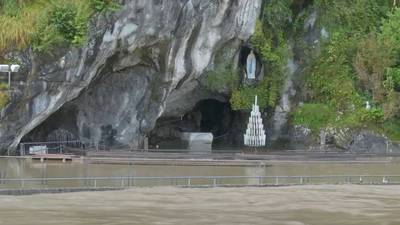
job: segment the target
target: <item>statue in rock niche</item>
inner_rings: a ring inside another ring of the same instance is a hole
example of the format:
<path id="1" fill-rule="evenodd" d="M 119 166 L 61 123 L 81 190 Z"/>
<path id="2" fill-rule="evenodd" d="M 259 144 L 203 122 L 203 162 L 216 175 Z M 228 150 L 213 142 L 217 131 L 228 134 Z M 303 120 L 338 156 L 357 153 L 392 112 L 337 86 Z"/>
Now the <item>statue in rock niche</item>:
<path id="1" fill-rule="evenodd" d="M 369 101 L 366 101 L 366 110 L 371 110 L 371 105 Z"/>
<path id="2" fill-rule="evenodd" d="M 247 75 L 247 79 L 256 79 L 256 67 L 257 63 L 256 58 L 252 50 L 248 56 L 247 58 L 246 71 Z"/>

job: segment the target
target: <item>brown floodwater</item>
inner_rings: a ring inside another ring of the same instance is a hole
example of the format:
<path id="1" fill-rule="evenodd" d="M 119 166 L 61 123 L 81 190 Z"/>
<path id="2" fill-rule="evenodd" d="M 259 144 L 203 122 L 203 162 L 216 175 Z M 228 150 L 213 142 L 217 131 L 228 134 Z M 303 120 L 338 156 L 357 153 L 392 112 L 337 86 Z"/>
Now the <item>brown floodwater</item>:
<path id="1" fill-rule="evenodd" d="M 85 161 L 77 161 L 65 163 L 59 162 L 46 162 L 34 161 L 26 159 L 6 158 L 0 158 L 0 178 L 60 178 L 93 177 L 165 177 L 188 176 L 299 176 L 332 175 L 400 175 L 400 162 L 398 158 L 376 158 L 372 160 L 355 162 L 345 161 L 340 162 L 320 161 L 309 162 L 305 161 L 291 162 L 265 162 L 260 166 L 201 166 L 143 165 L 95 164 L 86 163 Z M 37 181 L 31 181 L 22 183 L 18 181 L 6 182 L 0 182 L 0 188 L 17 188 L 22 187 L 26 188 L 61 187 L 93 187 L 95 182 L 91 181 L 67 180 L 69 181 L 51 181 L 47 182 Z M 172 180 L 158 181 L 136 181 L 134 186 L 162 186 L 171 185 Z M 259 180 L 252 178 L 244 178 L 240 180 L 224 180 L 230 184 L 258 184 Z M 121 180 L 109 181 L 99 181 L 95 184 L 99 187 L 110 187 L 121 186 Z M 211 180 L 193 180 L 192 185 L 199 185 L 210 184 Z M 272 178 L 261 181 L 265 184 L 272 184 L 276 181 Z M 299 182 L 298 179 L 292 180 L 280 179 L 281 183 Z M 377 182 L 382 181 L 381 177 L 374 180 L 364 180 L 364 183 Z M 305 182 L 309 184 L 324 183 L 315 179 Z M 125 181 L 124 185 L 132 185 L 132 181 Z M 400 177 L 392 180 L 394 182 L 400 182 Z M 181 180 L 183 185 L 188 182 L 184 180 Z M 343 181 L 336 181 L 332 183 L 342 182 Z"/>
<path id="2" fill-rule="evenodd" d="M 322 186 L 304 186 L 257 188 L 193 188 L 195 189 L 166 187 L 148 188 L 139 188 L 122 191 L 69 193 L 59 194 L 43 194 L 28 196 L 0 196 L 0 224 L 31 225 L 57 224 L 62 225 L 100 225 L 104 224 L 113 225 L 131 224 L 146 225 L 163 225 L 188 224 L 197 225 L 216 224 L 223 225 L 242 224 L 265 225 L 319 225 L 323 224 L 334 225 L 393 225 L 400 224 L 400 186 L 335 185 L 337 186 L 320 185 Z"/>
<path id="3" fill-rule="evenodd" d="M 400 186 L 334 185 L 306 186 L 257 188 L 174 188 L 170 187 L 136 188 L 123 191 L 67 193 L 61 194 L 43 194 L 27 196 L 0 196 L 0 224 L 83 224 L 138 224 L 142 225 L 197 224 L 237 224 L 296 225 L 309 224 L 313 225 L 328 224 L 332 225 L 341 224 L 377 224 L 390 225 L 400 224 Z M 52 162 L 42 163 L 25 159 L 4 158 L 0 160 L 0 174 L 2 178 L 41 178 L 64 177 L 146 176 L 281 176 L 309 175 L 400 175 L 400 162 L 397 158 L 373 159 L 368 162 L 267 162 L 265 166 L 172 166 L 89 164 L 82 161 L 66 163 Z M 31 187 L 53 187 L 48 184 L 39 184 Z M 57 184 L 79 186 L 82 183 L 71 183 Z M 8 184 L 2 183 L 0 188 L 6 188 Z"/>
<path id="4" fill-rule="evenodd" d="M 43 163 L 27 159 L 7 158 L 0 158 L 0 174 L 1 178 L 40 178 L 63 177 L 84 177 L 129 176 L 147 177 L 148 176 L 293 176 L 302 175 L 306 176 L 317 175 L 400 175 L 400 158 L 389 158 L 376 160 L 355 162 L 355 161 L 332 162 L 328 161 L 317 161 L 311 162 L 307 161 L 289 162 L 266 162 L 259 166 L 195 166 L 151 165 L 138 165 L 100 164 L 90 164 L 83 161 L 77 161 L 64 163 L 48 161 Z"/>

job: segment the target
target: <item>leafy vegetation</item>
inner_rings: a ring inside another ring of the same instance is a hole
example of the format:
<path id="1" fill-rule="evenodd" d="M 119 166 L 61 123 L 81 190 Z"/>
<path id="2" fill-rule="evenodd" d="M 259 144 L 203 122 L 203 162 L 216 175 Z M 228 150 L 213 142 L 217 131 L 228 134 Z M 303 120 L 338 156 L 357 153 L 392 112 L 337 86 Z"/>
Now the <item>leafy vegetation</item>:
<path id="1" fill-rule="evenodd" d="M 391 120 L 387 121 L 381 126 L 380 131 L 385 134 L 390 138 L 393 140 L 400 140 L 400 120 L 396 119 L 398 120 Z"/>
<path id="2" fill-rule="evenodd" d="M 327 126 L 333 122 L 335 118 L 335 114 L 332 110 L 329 105 L 323 104 L 305 104 L 298 109 L 294 115 L 293 120 L 294 124 L 304 125 L 311 129 L 311 130 L 315 132 L 322 128 Z"/>
<path id="3" fill-rule="evenodd" d="M 114 12 L 119 10 L 121 6 L 114 0 L 90 0 L 91 7 L 98 12 L 103 13 L 110 12 Z"/>
<path id="4" fill-rule="evenodd" d="M 348 56 L 350 51 L 354 51 L 354 46 L 353 48 L 354 41 L 350 39 L 343 41 L 343 37 L 338 34 L 332 37 L 330 42 L 325 45 L 321 52 L 321 56 L 316 59 L 311 66 L 308 76 L 306 76 L 306 88 L 309 90 L 308 95 L 308 101 L 319 103 L 324 103 L 333 106 L 334 109 L 341 110 L 346 110 L 356 105 L 360 105 L 361 103 L 354 86 L 353 77 L 349 75 L 352 69 L 350 63 L 351 62 Z"/>
<path id="5" fill-rule="evenodd" d="M 24 0 L 1 0 L 0 5 L 0 53 L 6 51 L 10 48 L 23 49 L 32 45 L 33 50 L 39 52 L 46 52 L 50 51 L 55 47 L 63 44 L 68 45 L 80 45 L 85 42 L 87 34 L 88 22 L 93 14 L 114 11 L 118 9 L 119 5 L 113 0 Z"/>
<path id="6" fill-rule="evenodd" d="M 329 126 L 334 127 L 367 128 L 376 130 L 395 138 L 400 136 L 400 130 L 395 131 L 398 126 L 389 124 L 399 124 L 400 116 L 400 10 L 393 5 L 393 1 L 353 0 L 332 1 L 328 0 L 317 0 L 313 2 L 312 8 L 300 13 L 293 11 L 292 0 L 272 0 L 264 2 L 263 12 L 256 26 L 255 32 L 251 39 L 251 43 L 261 58 L 263 63 L 266 68 L 263 81 L 253 86 L 243 85 L 232 89 L 231 103 L 234 110 L 250 109 L 254 96 L 258 94 L 261 107 L 273 108 L 278 102 L 286 73 L 286 66 L 289 56 L 288 52 L 290 40 L 294 38 L 301 46 L 311 59 L 307 61 L 308 65 L 304 73 L 304 104 L 292 113 L 292 122 L 310 127 L 316 134 L 319 129 Z M 320 43 L 320 48 L 316 56 L 302 41 L 305 21 L 313 9 L 317 11 L 317 26 L 328 30 L 329 36 Z M 372 105 L 372 109 L 366 110 L 366 100 Z"/>
<path id="7" fill-rule="evenodd" d="M 237 73 L 232 68 L 231 63 L 221 63 L 212 71 L 207 74 L 206 84 L 211 90 L 230 89 L 232 93 L 231 100 L 232 108 L 238 110 L 250 109 L 255 94 L 259 96 L 260 107 L 270 109 L 277 105 L 287 72 L 286 68 L 289 57 L 290 43 L 295 39 L 299 46 L 311 59 L 307 60 L 308 66 L 304 71 L 303 105 L 293 112 L 293 123 L 307 126 L 315 131 L 327 126 L 359 128 L 366 127 L 385 133 L 392 138 L 400 140 L 400 8 L 400 1 L 388 0 L 315 0 L 303 13 L 292 9 L 294 0 L 264 0 L 262 13 L 256 25 L 255 32 L 250 41 L 264 65 L 264 79 L 256 85 L 239 85 Z M 11 48 L 23 49 L 30 47 L 37 53 L 46 53 L 59 46 L 80 45 L 86 41 L 89 20 L 96 13 L 102 14 L 114 12 L 120 8 L 116 0 L 0 0 L 0 55 Z M 317 11 L 317 28 L 326 30 L 329 35 L 320 42 L 316 55 L 311 54 L 303 35 L 305 20 L 313 10 Z M 0 108 L 7 104 L 9 100 L 4 85 L 0 85 Z M 365 109 L 366 100 L 372 104 L 372 110 Z"/>
<path id="8" fill-rule="evenodd" d="M 242 86 L 234 90 L 231 99 L 232 108 L 236 110 L 250 109 L 255 95 L 258 95 L 259 103 L 262 108 L 267 107 L 273 108 L 278 102 L 282 86 L 285 78 L 286 70 L 286 65 L 288 61 L 288 48 L 286 39 L 288 27 L 292 20 L 292 12 L 290 8 L 291 0 L 271 0 L 264 7 L 260 21 L 257 22 L 255 32 L 251 39 L 251 44 L 261 56 L 263 64 L 268 68 L 265 72 L 263 81 L 255 86 Z"/>
<path id="9" fill-rule="evenodd" d="M 7 92 L 6 92 L 8 89 L 8 85 L 4 83 L 0 83 L 0 110 L 5 106 L 8 104 L 9 100 L 9 96 Z"/>
<path id="10" fill-rule="evenodd" d="M 400 118 L 400 29 L 400 9 L 394 6 L 392 1 L 350 0 L 337 1 L 315 0 L 314 7 L 323 15 L 318 22 L 329 30 L 330 36 L 321 46 L 320 54 L 311 64 L 305 75 L 305 105 L 297 109 L 293 114 L 293 123 L 301 124 L 317 130 L 326 126 L 349 127 L 367 127 L 384 133 L 393 138 L 400 138 L 399 124 Z M 370 110 L 365 109 L 365 101 L 371 102 L 373 106 Z M 322 109 L 327 108 L 331 109 L 318 111 L 316 106 Z"/>
<path id="11" fill-rule="evenodd" d="M 232 64 L 226 64 L 222 63 L 217 65 L 217 67 L 213 69 L 215 70 L 209 71 L 206 75 L 206 87 L 213 91 L 219 91 L 223 89 L 233 90 L 234 89 L 238 86 L 239 81 L 239 77 L 237 75 L 236 71 L 232 68 Z"/>
<path id="12" fill-rule="evenodd" d="M 28 1 L 2 0 L 0 6 L 0 53 L 8 48 L 12 47 L 23 48 L 27 46 L 30 40 L 29 36 L 35 32 L 35 23 L 36 19 L 40 14 L 41 4 L 37 3 L 31 3 Z"/>
<path id="13" fill-rule="evenodd" d="M 254 96 L 257 95 L 258 97 L 258 103 L 261 107 L 265 107 L 268 105 L 269 95 L 268 89 L 267 86 L 268 85 L 266 81 L 263 81 L 262 83 L 255 86 L 254 87 L 250 86 L 243 86 L 233 91 L 230 101 L 234 110 L 244 110 L 251 109 L 252 105 L 254 101 Z"/>

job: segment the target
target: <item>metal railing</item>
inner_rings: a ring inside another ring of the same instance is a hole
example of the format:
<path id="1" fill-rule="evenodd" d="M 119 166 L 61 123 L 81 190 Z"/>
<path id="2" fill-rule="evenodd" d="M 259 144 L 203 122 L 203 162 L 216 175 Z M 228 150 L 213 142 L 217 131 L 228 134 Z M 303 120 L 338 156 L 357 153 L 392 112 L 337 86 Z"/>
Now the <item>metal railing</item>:
<path id="1" fill-rule="evenodd" d="M 274 186 L 297 185 L 317 185 L 330 184 L 334 185 L 345 184 L 368 184 L 373 185 L 396 184 L 400 184 L 400 175 L 331 175 L 329 176 L 191 176 L 169 177 L 87 177 L 65 178 L 4 178 L 0 179 L 0 189 L 33 189 L 56 188 L 118 188 L 141 187 L 168 186 L 193 187 L 210 187 L 233 186 Z"/>
<path id="2" fill-rule="evenodd" d="M 80 148 L 82 154 L 88 152 L 92 154 L 103 154 L 118 155 L 118 153 L 122 153 L 126 154 L 131 153 L 139 153 L 143 154 L 148 153 L 170 153 L 193 154 L 199 153 L 200 154 L 229 154 L 233 155 L 239 153 L 244 153 L 248 152 L 248 149 L 240 147 L 232 147 L 218 148 L 214 149 L 210 152 L 187 150 L 189 149 L 151 149 L 153 148 L 145 149 L 133 149 L 126 145 L 114 146 L 108 146 L 104 144 L 97 144 L 89 142 L 83 142 L 79 140 L 72 140 L 70 141 L 39 142 L 21 142 L 18 150 L 20 155 L 23 156 L 29 154 L 29 148 L 36 146 L 46 146 L 50 153 L 64 153 L 64 149 L 72 148 L 75 151 Z M 343 156 L 350 155 L 364 156 L 365 155 L 394 156 L 400 156 L 400 153 L 393 150 L 400 147 L 400 141 L 388 141 L 384 150 L 380 153 L 363 153 L 341 152 L 340 153 L 321 151 L 297 150 L 272 151 L 275 154 L 280 154 L 289 152 L 292 154 L 320 154 L 339 155 Z M 260 153 L 268 151 L 270 154 L 271 150 L 259 149 Z M 10 143 L 2 143 L 6 145 Z"/>
<path id="3" fill-rule="evenodd" d="M 64 149 L 69 147 L 78 148 L 83 148 L 85 144 L 78 140 L 72 140 L 70 141 L 65 141 L 45 142 L 21 142 L 19 148 L 19 155 L 22 156 L 28 155 L 30 152 L 30 148 L 35 147 L 42 147 L 45 149 L 46 153 L 59 154 L 60 154 L 64 153 Z"/>

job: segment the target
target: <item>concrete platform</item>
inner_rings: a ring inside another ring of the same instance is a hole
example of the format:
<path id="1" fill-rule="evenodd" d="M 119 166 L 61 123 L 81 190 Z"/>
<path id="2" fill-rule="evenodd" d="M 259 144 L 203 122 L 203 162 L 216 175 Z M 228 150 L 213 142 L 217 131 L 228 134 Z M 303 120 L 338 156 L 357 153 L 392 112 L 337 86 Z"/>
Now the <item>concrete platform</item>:
<path id="1" fill-rule="evenodd" d="M 68 161 L 72 161 L 73 158 L 75 158 L 77 157 L 73 155 L 57 154 L 36 154 L 31 156 L 31 159 L 35 160 L 39 160 L 43 162 L 45 160 L 58 160 L 64 162 Z"/>
<path id="2" fill-rule="evenodd" d="M 211 133 L 190 132 L 189 132 L 183 132 L 185 133 L 181 133 L 181 140 L 187 142 L 188 146 L 187 147 L 189 151 L 194 151 L 199 152 L 210 153 L 212 150 L 213 134 Z"/>

